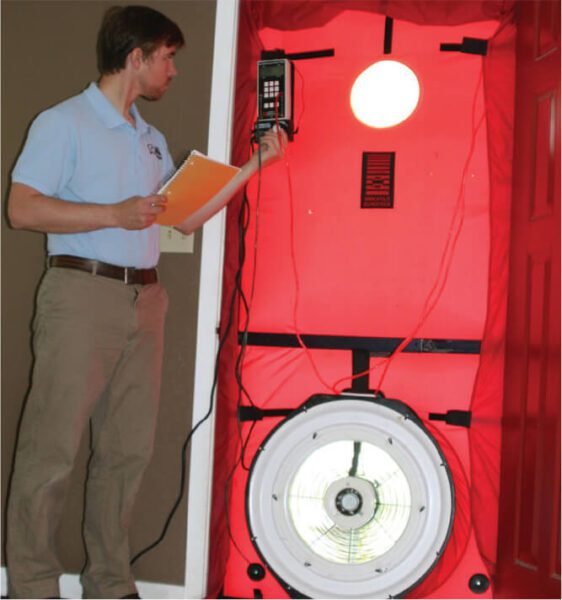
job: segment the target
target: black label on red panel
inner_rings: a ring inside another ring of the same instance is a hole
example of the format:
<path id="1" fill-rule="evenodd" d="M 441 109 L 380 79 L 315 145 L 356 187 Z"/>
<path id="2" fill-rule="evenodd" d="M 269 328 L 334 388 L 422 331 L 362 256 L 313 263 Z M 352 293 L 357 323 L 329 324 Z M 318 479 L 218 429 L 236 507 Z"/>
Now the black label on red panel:
<path id="1" fill-rule="evenodd" d="M 362 169 L 361 208 L 393 208 L 394 204 L 394 184 L 395 152 L 363 152 Z"/>

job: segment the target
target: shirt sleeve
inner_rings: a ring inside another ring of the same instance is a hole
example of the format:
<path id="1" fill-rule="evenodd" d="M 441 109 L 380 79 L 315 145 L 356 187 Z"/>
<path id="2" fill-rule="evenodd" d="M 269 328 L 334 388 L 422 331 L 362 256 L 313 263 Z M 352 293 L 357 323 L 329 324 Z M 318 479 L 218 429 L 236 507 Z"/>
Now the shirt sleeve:
<path id="1" fill-rule="evenodd" d="M 32 123 L 23 149 L 12 172 L 12 181 L 27 185 L 46 195 L 58 197 L 69 181 L 73 173 L 75 160 L 74 143 L 71 125 L 65 117 L 53 108 L 40 114 Z"/>

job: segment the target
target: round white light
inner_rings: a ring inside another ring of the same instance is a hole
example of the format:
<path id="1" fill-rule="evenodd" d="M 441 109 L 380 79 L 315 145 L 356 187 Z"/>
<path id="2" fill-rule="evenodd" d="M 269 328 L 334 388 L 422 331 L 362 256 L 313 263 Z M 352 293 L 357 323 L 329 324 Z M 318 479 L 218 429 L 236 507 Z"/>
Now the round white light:
<path id="1" fill-rule="evenodd" d="M 448 466 L 435 441 L 412 411 L 398 401 L 368 399 L 351 396 L 315 396 L 274 429 L 260 446 L 250 469 L 247 492 L 247 512 L 252 541 L 270 570 L 286 588 L 312 598 L 379 598 L 400 596 L 420 582 L 433 567 L 443 551 L 450 534 L 454 511 L 454 492 Z"/>
<path id="2" fill-rule="evenodd" d="M 355 81 L 352 87 L 350 99 L 352 109 L 356 118 L 368 127 L 381 128 L 392 127 L 407 119 L 413 112 L 418 104 L 420 93 L 420 87 L 417 77 L 411 69 L 402 63 L 391 60 L 383 60 L 373 64 L 360 74 Z"/>

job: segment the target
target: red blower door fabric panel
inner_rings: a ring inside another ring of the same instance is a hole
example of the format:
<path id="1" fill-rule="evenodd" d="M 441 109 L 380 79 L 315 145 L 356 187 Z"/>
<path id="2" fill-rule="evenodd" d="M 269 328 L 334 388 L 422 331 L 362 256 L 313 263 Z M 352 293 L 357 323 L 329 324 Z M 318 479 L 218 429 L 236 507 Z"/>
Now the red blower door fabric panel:
<path id="1" fill-rule="evenodd" d="M 248 564 L 261 561 L 248 535 L 245 504 L 246 471 L 259 445 L 280 419 L 265 419 L 253 425 L 236 423 L 237 406 L 252 403 L 261 408 L 297 408 L 313 394 L 339 392 L 351 386 L 351 351 L 247 346 L 241 356 L 236 334 L 241 331 L 288 334 L 462 340 L 482 340 L 492 367 L 479 355 L 401 353 L 391 360 L 370 358 L 370 386 L 409 405 L 426 423 L 430 413 L 473 409 L 472 429 L 428 423 L 450 465 L 457 495 L 454 528 L 444 556 L 410 597 L 476 597 L 466 586 L 473 573 L 491 573 L 495 557 L 504 314 L 505 300 L 503 258 L 508 238 L 509 176 L 510 108 L 512 54 L 509 27 L 500 28 L 487 57 L 439 50 L 440 43 L 459 43 L 465 37 L 491 39 L 498 30 L 498 21 L 483 19 L 502 16 L 490 4 L 471 2 L 475 22 L 455 25 L 426 25 L 395 19 L 391 56 L 382 55 L 385 17 L 372 11 L 344 10 L 318 16 L 319 26 L 314 25 L 314 11 L 332 11 L 336 3 L 292 3 L 293 17 L 286 16 L 286 3 L 241 3 L 234 163 L 244 161 L 255 113 L 255 65 L 261 47 L 295 52 L 335 48 L 335 57 L 296 62 L 295 115 L 299 129 L 283 163 L 272 166 L 249 184 L 245 259 L 241 285 L 251 316 L 233 294 L 239 258 L 241 197 L 231 204 L 228 215 L 222 335 L 231 323 L 221 356 L 218 397 L 209 595 L 214 598 L 221 588 L 227 596 L 252 597 L 256 588 L 269 598 L 288 597 L 270 572 L 259 582 L 247 577 Z M 386 129 L 369 129 L 354 118 L 348 100 L 355 76 L 382 57 L 402 61 L 418 75 L 422 94 L 415 113 L 400 125 Z M 395 157 L 394 208 L 361 208 L 361 165 L 363 152 L 393 152 Z M 395 8 L 415 7 L 414 21 L 433 4 L 437 22 L 455 22 L 454 11 L 439 13 L 438 3 L 390 3 Z M 496 506 L 473 506 L 476 497 Z M 291 22 L 275 23 L 276 11 Z M 478 421 L 480 412 L 486 417 L 484 426 Z M 478 597 L 491 597 L 492 589 Z"/>

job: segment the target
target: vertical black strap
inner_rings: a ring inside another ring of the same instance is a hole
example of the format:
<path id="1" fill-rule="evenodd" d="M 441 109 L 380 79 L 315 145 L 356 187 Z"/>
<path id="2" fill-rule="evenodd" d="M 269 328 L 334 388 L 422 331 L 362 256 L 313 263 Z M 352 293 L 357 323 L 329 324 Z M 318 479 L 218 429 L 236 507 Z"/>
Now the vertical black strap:
<path id="1" fill-rule="evenodd" d="M 392 45 L 393 23 L 393 19 L 389 17 L 386 17 L 385 22 L 384 45 L 384 49 L 383 54 L 390 54 L 392 50 Z"/>
<path id="2" fill-rule="evenodd" d="M 369 369 L 369 359 L 370 355 L 369 351 L 363 350 L 352 350 L 352 372 L 354 376 L 364 372 L 365 374 L 359 377 L 354 377 L 352 380 L 352 384 L 351 391 L 359 393 L 369 393 L 369 373 L 367 372 Z"/>

